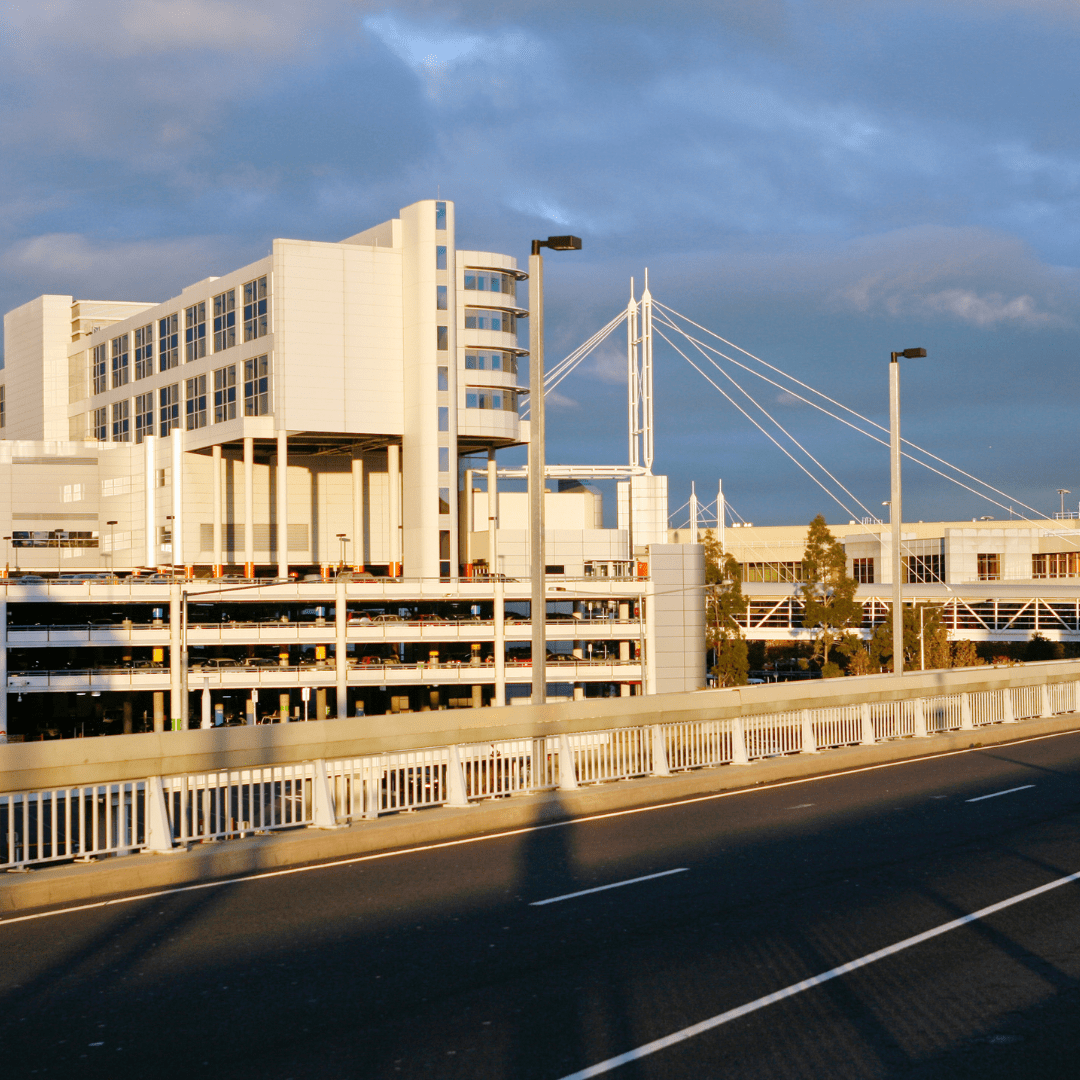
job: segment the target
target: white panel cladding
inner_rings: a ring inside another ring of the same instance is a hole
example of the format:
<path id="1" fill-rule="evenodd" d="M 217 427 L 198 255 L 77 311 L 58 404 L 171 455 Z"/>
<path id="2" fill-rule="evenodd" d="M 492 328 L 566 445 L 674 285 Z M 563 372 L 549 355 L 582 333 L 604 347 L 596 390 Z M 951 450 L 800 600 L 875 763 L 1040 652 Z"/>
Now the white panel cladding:
<path id="1" fill-rule="evenodd" d="M 705 676 L 704 545 L 682 545 L 654 544 L 649 547 L 650 580 L 647 601 L 647 693 L 683 692 L 703 688 Z"/>
<path id="2" fill-rule="evenodd" d="M 71 336 L 71 296 L 45 294 L 5 314 L 5 362 L 0 381 L 5 387 L 6 427 L 0 435 L 9 439 L 66 439 L 68 434 L 67 412 L 68 382 L 67 351 Z"/>

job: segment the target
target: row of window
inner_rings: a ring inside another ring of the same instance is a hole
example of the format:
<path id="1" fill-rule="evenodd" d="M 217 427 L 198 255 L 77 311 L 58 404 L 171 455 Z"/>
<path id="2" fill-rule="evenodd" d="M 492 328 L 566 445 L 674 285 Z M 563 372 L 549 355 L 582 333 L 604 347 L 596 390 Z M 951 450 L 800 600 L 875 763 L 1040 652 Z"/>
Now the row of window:
<path id="1" fill-rule="evenodd" d="M 134 429 L 134 441 L 138 443 L 157 429 L 162 438 L 168 436 L 181 422 L 180 383 L 173 383 L 153 391 L 94 410 L 93 437 L 98 441 L 129 442 Z M 237 365 L 229 365 L 211 372 L 209 380 L 205 373 L 184 381 L 185 430 L 196 430 L 206 426 L 211 415 L 215 424 L 236 419 L 237 399 Z M 268 356 L 264 355 L 243 361 L 244 416 L 266 415 L 269 411 Z"/>
<path id="2" fill-rule="evenodd" d="M 516 278 L 513 274 L 490 271 L 482 271 L 466 270 L 464 274 L 464 290 L 479 291 L 485 291 L 516 296 Z"/>
<path id="3" fill-rule="evenodd" d="M 132 366 L 135 381 L 155 374 L 154 354 L 155 340 L 154 324 L 150 323 L 94 347 L 92 357 L 93 394 L 99 394 L 128 384 Z M 268 334 L 267 294 L 267 277 L 263 276 L 243 285 L 243 341 L 248 342 Z M 236 344 L 236 290 L 230 289 L 214 297 L 211 303 L 214 353 L 220 352 Z M 184 309 L 184 355 L 186 363 L 206 356 L 207 322 L 207 302 L 200 302 Z M 165 372 L 180 365 L 180 315 L 175 313 L 159 319 L 157 324 L 158 372 Z M 132 338 L 134 342 L 133 365 L 130 350 Z"/>
<path id="4" fill-rule="evenodd" d="M 516 413 L 518 409 L 518 395 L 516 391 L 499 388 L 488 388 L 466 387 L 466 408 L 508 411 Z"/>
<path id="5" fill-rule="evenodd" d="M 97 534 L 93 532 L 79 531 L 54 530 L 41 532 L 12 531 L 12 546 L 19 548 L 97 548 L 99 544 Z"/>
<path id="6" fill-rule="evenodd" d="M 0 385 L 0 429 L 6 428 L 6 389 L 4 385 Z"/>
<path id="7" fill-rule="evenodd" d="M 1065 578 L 1080 577 L 1080 552 L 1071 552 L 1032 554 L 1032 578 Z"/>
<path id="8" fill-rule="evenodd" d="M 501 371 L 516 376 L 518 371 L 517 358 L 513 353 L 502 351 L 479 351 L 465 353 L 465 369 L 470 370 L 482 370 Z"/>
<path id="9" fill-rule="evenodd" d="M 512 313 L 494 309 L 466 307 L 465 312 L 465 329 L 490 330 L 511 333 L 516 333 L 517 325 L 516 316 Z"/>

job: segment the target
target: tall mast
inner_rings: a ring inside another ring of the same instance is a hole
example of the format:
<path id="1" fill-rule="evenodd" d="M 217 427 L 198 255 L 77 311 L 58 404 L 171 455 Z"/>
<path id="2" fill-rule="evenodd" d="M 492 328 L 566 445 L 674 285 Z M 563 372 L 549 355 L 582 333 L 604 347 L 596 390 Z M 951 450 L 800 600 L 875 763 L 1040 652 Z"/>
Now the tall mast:
<path id="1" fill-rule="evenodd" d="M 645 285 L 641 302 L 642 333 L 641 338 L 642 453 L 642 462 L 647 472 L 651 474 L 654 456 L 653 433 L 653 343 L 652 320 L 652 297 L 648 285 L 648 271 L 646 267 L 645 276 Z"/>
<path id="2" fill-rule="evenodd" d="M 640 403 L 639 391 L 640 377 L 638 327 L 638 304 L 634 295 L 634 281 L 631 277 L 630 290 L 630 299 L 627 306 L 628 417 L 629 465 L 634 466 L 639 465 Z"/>

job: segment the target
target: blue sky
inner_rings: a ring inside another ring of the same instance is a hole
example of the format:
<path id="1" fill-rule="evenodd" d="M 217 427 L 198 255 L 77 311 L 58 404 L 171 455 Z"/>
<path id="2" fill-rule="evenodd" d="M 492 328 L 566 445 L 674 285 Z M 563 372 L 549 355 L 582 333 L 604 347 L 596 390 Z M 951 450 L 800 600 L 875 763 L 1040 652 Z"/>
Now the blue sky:
<path id="1" fill-rule="evenodd" d="M 153 301 L 263 254 L 274 236 L 337 240 L 437 192 L 456 201 L 459 245 L 526 255 L 530 238 L 568 230 L 583 237 L 584 251 L 547 259 L 548 362 L 569 351 L 625 305 L 629 279 L 648 266 L 655 296 L 718 333 L 881 422 L 886 417 L 888 351 L 922 345 L 931 355 L 903 367 L 904 434 L 1027 503 L 1052 510 L 1061 486 L 1080 494 L 1076 414 L 1080 311 L 1080 129 L 1077 125 L 1080 6 L 1064 0 L 824 0 L 684 2 L 367 3 L 204 0 L 44 0 L 0 6 L 0 202 L 0 304 L 4 311 L 44 292 Z M 711 495 L 719 475 L 740 515 L 757 523 L 803 522 L 820 510 L 832 521 L 849 518 L 675 354 L 657 346 L 657 470 L 670 474 L 673 509 L 686 499 L 691 479 Z M 549 459 L 600 463 L 626 458 L 619 348 L 612 344 L 565 381 L 549 410 Z M 762 383 L 758 399 L 871 509 L 889 496 L 886 452 Z M 913 466 L 905 472 L 907 518 L 969 518 L 997 509 Z"/>

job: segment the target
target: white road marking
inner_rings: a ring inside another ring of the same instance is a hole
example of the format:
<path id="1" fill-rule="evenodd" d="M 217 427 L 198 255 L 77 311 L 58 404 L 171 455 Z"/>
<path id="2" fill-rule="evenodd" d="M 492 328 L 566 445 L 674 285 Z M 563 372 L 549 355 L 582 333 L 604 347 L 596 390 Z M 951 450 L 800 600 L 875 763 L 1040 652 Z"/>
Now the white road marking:
<path id="1" fill-rule="evenodd" d="M 0 919 L 0 926 L 8 925 L 171 895 L 298 874 L 494 840 L 510 838 L 535 832 L 639 814 L 783 788 L 950 757 L 1078 734 L 1071 730 L 1015 740 L 985 747 L 972 747 L 812 776 L 674 800 L 668 802 L 574 818 L 564 821 L 529 826 L 521 828 L 336 860 L 165 889 L 4 919 Z"/>
<path id="2" fill-rule="evenodd" d="M 1080 871 L 1011 897 L 898 942 L 822 973 L 769 994 L 621 1054 L 560 1078 L 560 1080 L 587 1080 L 685 1041 L 747 1015 L 917 945 L 1072 882 L 1080 881 Z"/>
<path id="3" fill-rule="evenodd" d="M 789 809 L 793 809 L 808 808 L 813 806 L 814 804 L 807 803 L 805 804 L 798 804 L 794 806 L 786 808 Z"/>
<path id="4" fill-rule="evenodd" d="M 1033 788 L 1035 784 L 1027 784 L 1021 786 L 1008 789 L 977 797 L 971 798 L 964 801 L 971 803 L 981 801 L 999 796 Z"/>
<path id="5" fill-rule="evenodd" d="M 533 902 L 528 906 L 542 906 L 587 895 L 672 875 L 688 871 L 689 868 L 679 868 L 625 880 Z"/>

